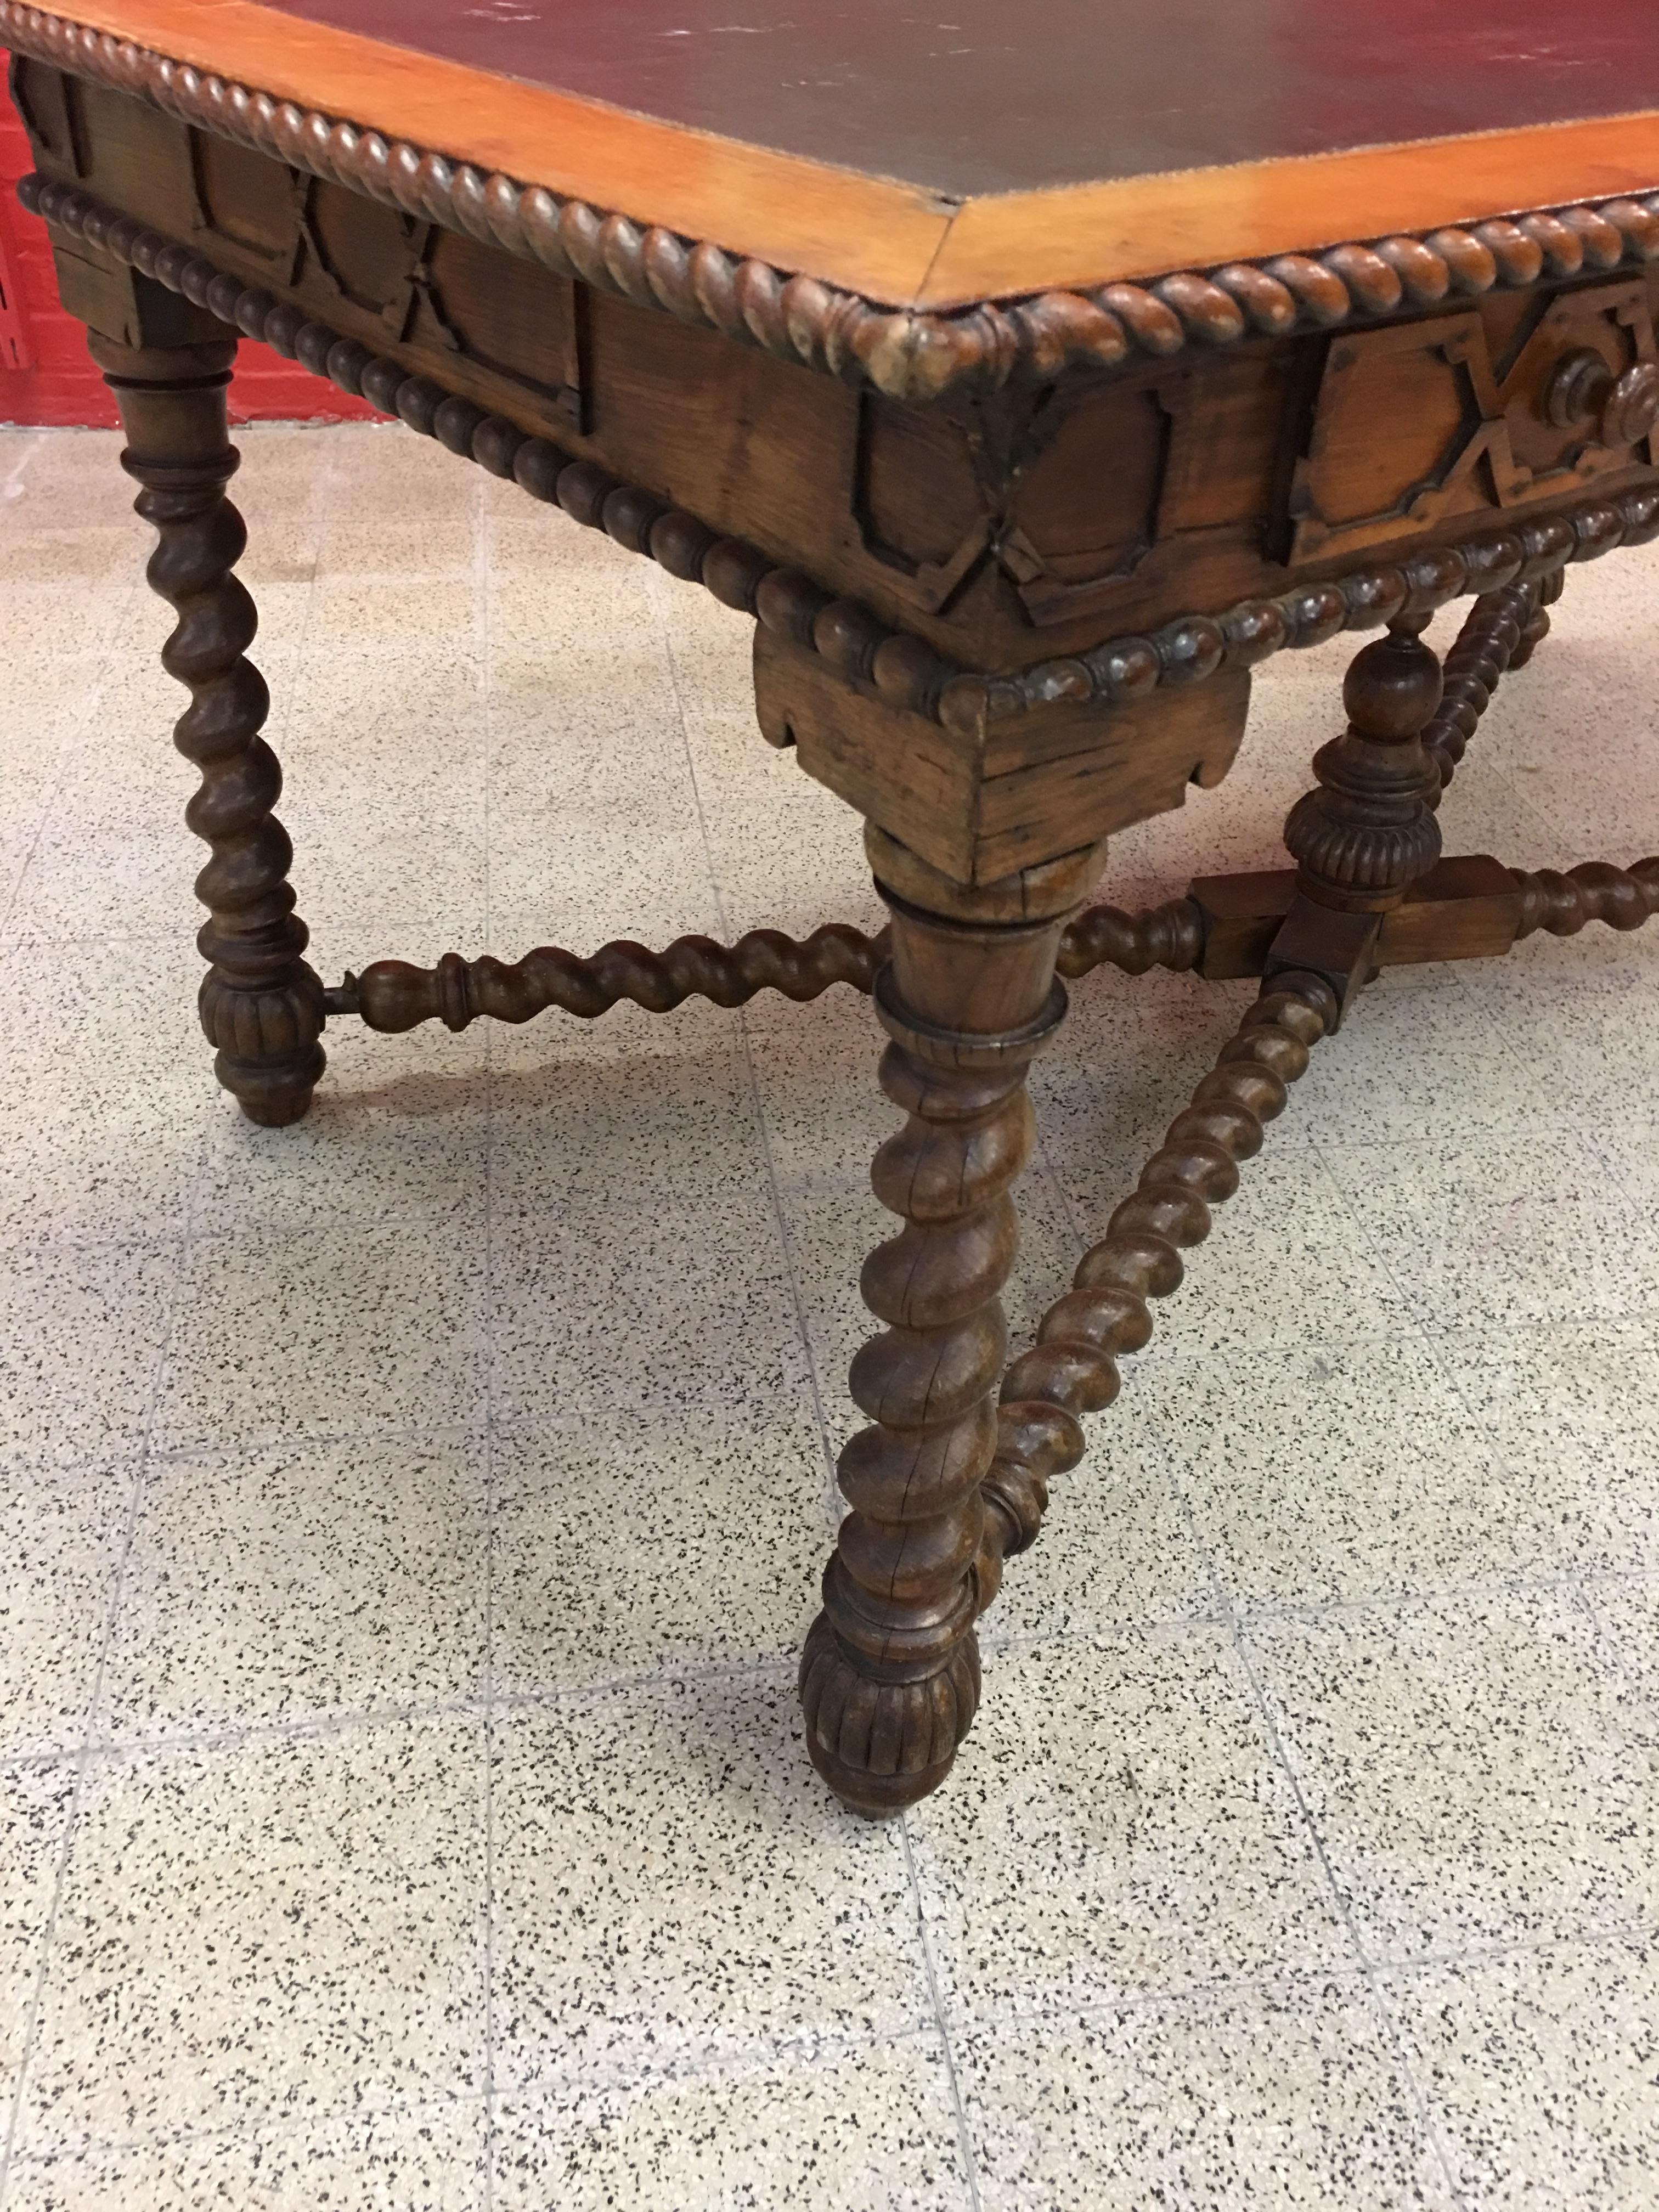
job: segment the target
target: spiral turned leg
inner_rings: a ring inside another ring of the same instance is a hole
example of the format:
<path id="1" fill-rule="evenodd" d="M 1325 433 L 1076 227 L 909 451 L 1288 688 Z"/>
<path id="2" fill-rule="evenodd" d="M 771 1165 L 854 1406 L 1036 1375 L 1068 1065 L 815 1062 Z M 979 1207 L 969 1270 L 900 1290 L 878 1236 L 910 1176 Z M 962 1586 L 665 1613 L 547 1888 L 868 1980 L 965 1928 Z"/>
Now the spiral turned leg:
<path id="1" fill-rule="evenodd" d="M 244 654 L 258 628 L 252 599 L 231 571 L 246 544 L 243 521 L 223 492 L 239 459 L 227 436 L 225 396 L 235 342 L 138 350 L 94 336 L 91 349 L 118 400 L 129 444 L 122 465 L 142 487 L 136 509 L 159 533 L 147 580 L 178 611 L 178 623 L 162 651 L 163 665 L 191 694 L 173 734 L 179 750 L 200 767 L 203 782 L 186 809 L 186 822 L 212 852 L 194 887 L 210 915 L 197 942 L 210 967 L 198 994 L 202 1026 L 216 1051 L 216 1073 L 252 1120 L 271 1127 L 291 1123 L 304 1115 L 325 1060 L 319 1041 L 326 1016 L 321 982 L 302 958 L 308 938 L 286 877 L 293 858 L 289 839 L 271 811 L 282 790 L 281 768 L 260 734 L 270 702 L 264 679 Z"/>
<path id="2" fill-rule="evenodd" d="M 1512 585 L 1478 597 L 1443 663 L 1442 701 L 1422 732 L 1423 745 L 1438 771 L 1439 789 L 1429 794 L 1428 804 L 1437 810 L 1504 673 L 1518 665 L 1516 657 L 1529 624 L 1538 615 L 1538 586 Z"/>
<path id="3" fill-rule="evenodd" d="M 1552 628 L 1548 608 L 1559 599 L 1565 584 L 1565 569 L 1557 569 L 1534 587 L 1530 613 L 1522 633 L 1517 647 L 1508 663 L 1512 672 L 1524 667 Z"/>
<path id="4" fill-rule="evenodd" d="M 874 1815 L 894 1814 L 937 1787 L 948 1771 L 979 1703 L 975 1563 L 982 1545 L 981 1486 L 997 1446 L 996 1390 L 1007 1346 L 999 1295 L 1018 1246 L 1011 1188 L 1030 1154 L 1034 1126 L 1024 1079 L 1030 1059 L 1060 1024 L 1066 996 L 1054 973 L 1061 929 L 1099 868 L 1098 848 L 977 890 L 956 886 L 873 828 L 867 839 L 878 884 L 893 914 L 892 959 L 876 979 L 874 1001 L 889 1037 L 879 1079 L 908 1121 L 877 1153 L 872 1178 L 878 1196 L 904 1225 L 866 1262 L 862 1294 L 883 1327 L 854 1359 L 850 1393 L 872 1422 L 849 1442 L 839 1460 L 839 1484 L 851 1508 L 823 1580 L 823 1607 L 802 1652 L 800 1686 L 811 1757 L 830 1787 L 851 1807 Z"/>

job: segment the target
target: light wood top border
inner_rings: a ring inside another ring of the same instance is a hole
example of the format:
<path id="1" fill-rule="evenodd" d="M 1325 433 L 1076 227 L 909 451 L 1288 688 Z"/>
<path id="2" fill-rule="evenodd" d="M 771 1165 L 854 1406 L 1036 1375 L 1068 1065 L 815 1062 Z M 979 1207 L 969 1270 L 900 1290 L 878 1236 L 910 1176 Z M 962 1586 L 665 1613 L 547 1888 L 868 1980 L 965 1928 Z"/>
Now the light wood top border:
<path id="1" fill-rule="evenodd" d="M 1154 355 L 1429 306 L 1447 298 L 1659 258 L 1659 195 L 1632 197 L 1659 176 L 1659 116 L 1649 114 L 972 201 L 951 210 L 913 188 L 692 131 L 307 24 L 246 0 L 100 0 L 96 27 L 0 0 L 0 44 L 131 93 L 192 123 L 631 299 L 910 401 Z M 453 143 L 454 115 L 469 114 L 466 160 L 429 149 Z M 1522 173 L 1536 212 L 1505 218 Z M 1537 208 L 1567 190 L 1614 198 Z M 1457 225 L 1413 235 L 1457 206 Z M 166 52 L 139 42 L 161 31 Z M 1322 235 L 1308 247 L 1315 208 Z"/>
<path id="2" fill-rule="evenodd" d="M 1094 287 L 1111 281 L 1158 276 L 1170 270 L 1314 250 L 1350 240 L 1435 228 L 1573 201 L 1613 198 L 1648 188 L 1659 178 L 1659 112 L 1639 113 L 1178 173 L 1047 191 L 978 197 L 963 204 L 914 304 L 939 309 L 1013 291 Z"/>
<path id="3" fill-rule="evenodd" d="M 910 302 L 944 241 L 952 210 L 915 188 L 723 138 L 296 18 L 246 0 L 100 0 L 77 13 L 80 23 L 325 113 L 604 207 L 895 302 Z"/>

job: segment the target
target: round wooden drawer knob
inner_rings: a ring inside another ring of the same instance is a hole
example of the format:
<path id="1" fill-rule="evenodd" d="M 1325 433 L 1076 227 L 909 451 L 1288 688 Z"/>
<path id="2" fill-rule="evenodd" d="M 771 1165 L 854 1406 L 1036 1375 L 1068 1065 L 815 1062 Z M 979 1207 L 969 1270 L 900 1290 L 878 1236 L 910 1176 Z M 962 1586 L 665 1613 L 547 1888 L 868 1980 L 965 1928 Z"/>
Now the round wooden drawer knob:
<path id="1" fill-rule="evenodd" d="M 1648 436 L 1659 421 L 1659 366 L 1646 362 L 1635 364 L 1616 378 L 1604 357 L 1595 349 L 1583 347 L 1563 356 L 1553 369 L 1541 394 L 1545 419 L 1559 428 L 1583 427 L 1596 421 L 1601 442 L 1608 447 L 1631 447 Z"/>
<path id="2" fill-rule="evenodd" d="M 1659 421 L 1659 367 L 1651 362 L 1640 362 L 1629 368 L 1617 379 L 1601 412 L 1601 439 L 1609 447 L 1632 447 L 1647 437 Z"/>

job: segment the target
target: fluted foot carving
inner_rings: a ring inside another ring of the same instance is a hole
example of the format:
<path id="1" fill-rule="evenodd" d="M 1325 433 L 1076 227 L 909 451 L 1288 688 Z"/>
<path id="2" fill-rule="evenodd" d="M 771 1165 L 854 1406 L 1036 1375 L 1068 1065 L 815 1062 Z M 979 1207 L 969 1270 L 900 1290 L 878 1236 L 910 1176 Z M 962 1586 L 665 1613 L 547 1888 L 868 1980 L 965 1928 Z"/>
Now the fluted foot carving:
<path id="1" fill-rule="evenodd" d="M 1334 910 L 1384 912 L 1440 857 L 1440 836 L 1431 803 L 1440 792 L 1441 769 L 1426 751 L 1422 734 L 1441 702 L 1443 682 L 1439 663 L 1418 634 L 1427 618 L 1398 620 L 1387 636 L 1363 648 L 1350 667 L 1343 688 L 1349 726 L 1315 757 L 1316 787 L 1297 802 L 1285 822 L 1285 843 L 1299 865 L 1299 885 L 1307 896 Z"/>
<path id="2" fill-rule="evenodd" d="M 1030 1154 L 1033 1134 L 1025 1069 L 1062 1018 L 1065 994 L 1054 977 L 1061 929 L 1099 866 L 1092 852 L 975 890 L 954 885 L 873 828 L 867 839 L 878 882 L 892 911 L 892 957 L 874 981 L 877 1011 L 891 1040 L 881 1060 L 881 1087 L 908 1119 L 877 1153 L 872 1184 L 903 1226 L 870 1256 L 861 1276 L 865 1302 L 884 1326 L 854 1359 L 850 1393 L 871 1421 L 842 1452 L 837 1475 L 850 1509 L 823 1580 L 823 1610 L 803 1651 L 800 1686 L 811 1756 L 832 1790 L 857 1810 L 884 1816 L 916 1801 L 943 1781 L 976 1711 L 980 1681 L 974 1633 L 984 1518 L 980 1489 L 996 1447 L 995 1389 L 1007 1349 L 999 1294 L 1018 1246 L 1011 1188 Z"/>
<path id="3" fill-rule="evenodd" d="M 203 775 L 185 819 L 212 853 L 194 888 L 210 914 L 197 941 L 210 966 L 198 1003 L 219 1079 L 255 1122 L 281 1127 L 303 1115 L 325 1061 L 319 1038 L 327 1015 L 321 981 L 301 957 L 308 940 L 287 879 L 293 848 L 272 811 L 283 787 L 279 764 L 260 735 L 270 701 L 262 676 L 244 654 L 258 628 L 252 600 L 232 571 L 246 546 L 246 528 L 223 491 L 239 461 L 227 437 L 225 394 L 235 349 L 234 341 L 142 351 L 93 336 L 92 350 L 117 398 L 129 442 L 122 465 L 142 487 L 136 509 L 159 533 L 147 579 L 179 617 L 162 652 L 163 666 L 190 691 L 191 703 L 175 726 L 175 743 Z"/>
<path id="4" fill-rule="evenodd" d="M 198 992 L 198 1012 L 204 1034 L 216 1048 L 215 1069 L 220 1084 L 235 1096 L 246 1116 L 262 1126 L 285 1127 L 304 1116 L 326 1060 L 319 1040 L 326 1018 L 323 987 L 308 965 L 296 960 L 295 975 L 282 988 L 252 991 L 231 981 L 226 968 L 216 963 L 204 978 Z"/>
<path id="5" fill-rule="evenodd" d="M 818 1773 L 844 1803 L 874 1818 L 884 1818 L 919 1801 L 944 1782 L 978 1709 L 981 1687 L 977 1645 L 970 1629 L 963 1634 L 940 1668 L 920 1680 L 880 1680 L 850 1660 L 826 1612 L 820 1614 L 809 1632 L 799 1668 L 799 1688 L 810 1753 Z"/>

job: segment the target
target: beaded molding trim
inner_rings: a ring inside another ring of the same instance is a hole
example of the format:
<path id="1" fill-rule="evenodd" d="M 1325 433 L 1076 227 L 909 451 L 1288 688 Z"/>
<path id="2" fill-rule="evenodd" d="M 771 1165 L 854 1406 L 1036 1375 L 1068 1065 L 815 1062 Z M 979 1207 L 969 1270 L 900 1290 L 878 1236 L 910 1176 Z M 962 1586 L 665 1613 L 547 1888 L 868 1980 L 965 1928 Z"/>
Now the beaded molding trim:
<path id="1" fill-rule="evenodd" d="M 1322 329 L 1511 287 L 1659 259 L 1659 192 L 1358 243 L 1087 290 L 1064 290 L 946 313 L 890 308 L 805 276 L 549 191 L 288 102 L 15 0 L 0 0 L 0 45 L 140 98 L 185 121 L 585 283 L 902 400 L 925 402 L 954 388 L 999 389 L 1017 376 L 1049 382 L 1073 365 L 1109 368 L 1134 356 L 1170 356 L 1193 343 L 1225 346 L 1250 336 Z"/>
<path id="2" fill-rule="evenodd" d="M 228 273 L 198 253 L 113 210 L 75 187 L 34 174 L 20 181 L 19 199 L 52 224 L 98 246 L 231 325 L 442 444 L 636 553 L 649 555 L 677 578 L 699 583 L 723 603 L 821 658 L 843 675 L 872 684 L 890 704 L 939 719 L 943 697 L 965 685 L 976 696 L 983 682 L 909 634 L 893 631 L 859 602 L 837 598 L 740 538 L 722 535 L 690 514 L 485 410 Z"/>
<path id="3" fill-rule="evenodd" d="M 1017 675 L 981 678 L 986 721 L 1006 720 L 1054 702 L 1122 702 L 1147 696 L 1161 684 L 1200 681 L 1223 666 L 1249 667 L 1280 651 L 1318 646 L 1341 632 L 1382 626 L 1402 616 L 1427 614 L 1455 599 L 1547 580 L 1571 562 L 1593 559 L 1619 546 L 1646 544 L 1659 536 L 1659 484 L 1578 504 L 1462 544 L 1426 548 L 1394 562 L 1359 569 L 1338 580 L 1302 585 L 1276 597 L 1246 599 L 1218 617 L 1193 616 L 1172 623 L 1152 635 L 1118 638 L 1080 655 L 1042 662 Z"/>
<path id="4" fill-rule="evenodd" d="M 1091 702 L 1120 705 L 1148 696 L 1163 684 L 1183 684 L 1392 621 L 1401 614 L 1427 614 L 1454 599 L 1544 580 L 1572 562 L 1659 538 L 1659 485 L 1638 488 L 1453 545 L 1434 547 L 1329 581 L 1300 585 L 1276 597 L 1245 599 L 1218 616 L 1184 616 L 1150 635 L 1118 637 L 1078 656 L 1050 659 L 1010 676 L 987 676 L 963 669 L 913 635 L 891 629 L 860 603 L 832 594 L 741 538 L 722 536 L 690 514 L 611 475 L 336 331 L 73 186 L 34 174 L 17 187 L 24 206 L 150 276 L 212 314 L 467 458 L 692 582 L 899 708 L 923 714 L 964 737 L 1046 708 Z"/>

